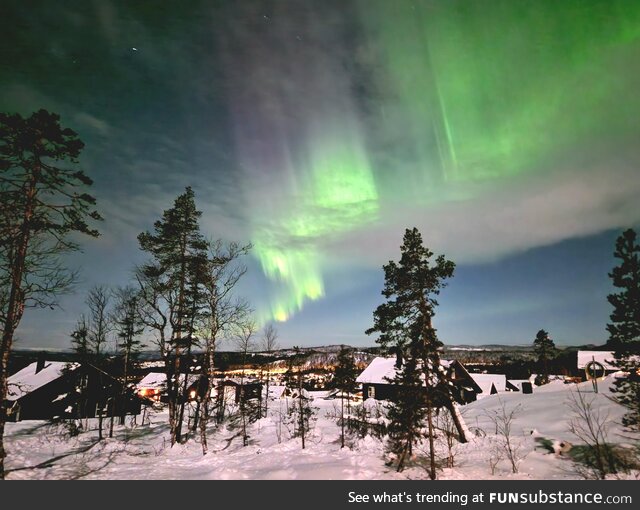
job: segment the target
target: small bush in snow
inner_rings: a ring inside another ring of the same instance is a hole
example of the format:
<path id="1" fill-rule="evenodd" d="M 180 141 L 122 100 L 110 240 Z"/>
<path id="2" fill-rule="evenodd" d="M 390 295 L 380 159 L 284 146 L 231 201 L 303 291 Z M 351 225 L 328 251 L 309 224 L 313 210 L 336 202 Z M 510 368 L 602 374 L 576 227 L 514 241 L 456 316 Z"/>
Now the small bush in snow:
<path id="1" fill-rule="evenodd" d="M 514 436 L 513 431 L 514 421 L 522 409 L 520 404 L 508 411 L 504 401 L 500 399 L 500 407 L 496 410 L 487 411 L 487 415 L 495 426 L 497 449 L 502 451 L 503 455 L 509 462 L 513 473 L 518 473 L 520 463 L 524 458 L 522 451 L 523 443 L 522 439 Z M 495 460 L 496 465 L 500 460 Z"/>

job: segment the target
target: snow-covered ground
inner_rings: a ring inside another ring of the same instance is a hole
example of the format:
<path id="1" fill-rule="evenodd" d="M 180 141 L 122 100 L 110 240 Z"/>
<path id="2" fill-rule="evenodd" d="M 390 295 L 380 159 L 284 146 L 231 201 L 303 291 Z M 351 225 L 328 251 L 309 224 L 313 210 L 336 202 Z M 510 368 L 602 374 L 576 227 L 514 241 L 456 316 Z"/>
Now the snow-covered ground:
<path id="1" fill-rule="evenodd" d="M 7 438 L 9 479 L 354 479 L 426 479 L 426 473 L 420 465 L 420 454 L 401 474 L 385 464 L 384 442 L 371 437 L 349 440 L 350 447 L 340 449 L 340 430 L 333 415 L 337 412 L 339 401 L 322 399 L 325 392 L 315 392 L 312 405 L 317 408 L 317 419 L 304 451 L 299 438 L 290 438 L 286 425 L 280 426 L 279 413 L 287 404 L 281 398 L 270 404 L 270 416 L 252 424 L 250 432 L 250 446 L 243 447 L 238 431 L 225 428 L 211 431 L 209 438 L 210 451 L 205 457 L 196 438 L 170 448 L 168 442 L 167 416 L 163 411 L 152 414 L 148 423 L 134 427 L 116 427 L 116 437 L 96 443 L 97 431 L 89 431 L 72 438 L 65 437 L 60 426 L 34 421 L 7 424 Z M 579 478 L 570 460 L 536 448 L 536 437 L 569 441 L 576 445 L 580 441 L 569 432 L 569 423 L 572 418 L 571 395 L 578 389 L 586 393 L 589 400 L 593 399 L 594 408 L 607 415 L 610 426 L 609 441 L 621 443 L 619 422 L 624 410 L 608 398 L 610 379 L 600 383 L 600 392 L 594 395 L 591 383 L 570 385 L 557 381 L 536 389 L 534 394 L 506 393 L 485 398 L 461 408 L 467 426 L 479 435 L 466 444 L 456 446 L 455 467 L 441 470 L 440 479 L 562 479 Z M 489 462 L 496 439 L 495 426 L 489 417 L 493 412 L 501 411 L 503 405 L 508 412 L 517 407 L 512 433 L 520 447 L 522 460 L 517 474 L 513 474 L 507 460 L 501 460 L 491 475 Z"/>

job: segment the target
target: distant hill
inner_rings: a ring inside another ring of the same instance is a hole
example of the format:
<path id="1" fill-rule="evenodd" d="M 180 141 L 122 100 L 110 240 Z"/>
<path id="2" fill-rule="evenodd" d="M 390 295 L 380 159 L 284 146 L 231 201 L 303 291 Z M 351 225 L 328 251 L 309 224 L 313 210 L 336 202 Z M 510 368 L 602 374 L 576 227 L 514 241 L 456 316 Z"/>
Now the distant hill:
<path id="1" fill-rule="evenodd" d="M 465 364 L 485 364 L 492 365 L 505 360 L 514 361 L 531 361 L 535 358 L 532 345 L 507 345 L 495 344 L 477 345 L 459 344 L 459 345 L 444 345 L 442 356 L 446 359 L 456 359 Z M 9 363 L 9 373 L 14 373 L 43 356 L 47 361 L 74 361 L 74 354 L 71 350 L 17 349 L 12 351 Z M 305 356 L 304 369 L 317 369 L 333 367 L 336 363 L 337 354 L 345 344 L 333 344 L 324 346 L 300 347 L 300 353 Z M 288 359 L 296 353 L 293 348 L 284 348 L 274 351 L 269 357 L 263 352 L 251 353 L 250 364 L 261 365 L 268 363 L 275 367 L 285 367 Z M 365 366 L 376 356 L 383 355 L 383 350 L 378 346 L 370 347 L 352 347 L 358 366 Z M 232 351 L 217 351 L 216 362 L 231 367 L 241 362 L 240 354 Z M 581 350 L 607 350 L 606 346 L 589 344 L 580 346 L 559 346 L 560 351 L 566 355 Z M 140 360 L 148 362 L 161 361 L 157 351 L 148 350 L 140 353 Z M 199 356 L 199 352 L 193 352 L 194 359 Z"/>

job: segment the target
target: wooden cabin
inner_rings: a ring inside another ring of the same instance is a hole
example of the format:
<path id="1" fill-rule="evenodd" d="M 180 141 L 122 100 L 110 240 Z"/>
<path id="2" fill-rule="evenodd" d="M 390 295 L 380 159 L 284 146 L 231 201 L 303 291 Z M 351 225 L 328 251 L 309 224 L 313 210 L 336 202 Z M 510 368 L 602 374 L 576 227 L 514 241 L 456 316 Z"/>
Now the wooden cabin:
<path id="1" fill-rule="evenodd" d="M 223 391 L 225 394 L 225 400 L 231 400 L 237 404 L 244 400 L 261 399 L 262 397 L 262 383 L 256 380 L 233 378 L 219 380 L 216 386 L 218 392 Z"/>
<path id="2" fill-rule="evenodd" d="M 357 377 L 356 382 L 362 384 L 363 391 L 362 393 L 365 400 L 371 398 L 377 400 L 394 400 L 403 388 L 392 380 L 401 369 L 402 361 L 400 356 L 392 358 L 386 357 L 375 357 L 364 371 Z M 482 392 L 465 367 L 456 360 L 441 360 L 441 365 L 455 389 L 453 397 L 460 404 L 465 404 L 476 400 L 478 394 Z"/>
<path id="3" fill-rule="evenodd" d="M 81 365 L 77 363 L 46 361 L 42 359 L 31 364 L 9 377 L 7 398 L 5 403 L 8 413 L 8 421 L 37 420 L 48 420 L 58 418 L 93 418 L 99 416 L 122 415 L 123 405 L 125 414 L 140 414 L 140 400 L 129 391 L 123 392 L 122 383 L 107 373 L 91 365 Z"/>

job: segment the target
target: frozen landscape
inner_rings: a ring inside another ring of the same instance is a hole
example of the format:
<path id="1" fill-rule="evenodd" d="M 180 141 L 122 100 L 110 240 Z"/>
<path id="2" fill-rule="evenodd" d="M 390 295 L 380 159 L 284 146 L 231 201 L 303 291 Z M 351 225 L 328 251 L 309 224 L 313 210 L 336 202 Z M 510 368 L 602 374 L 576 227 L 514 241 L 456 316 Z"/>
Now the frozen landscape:
<path id="1" fill-rule="evenodd" d="M 386 465 L 385 441 L 369 436 L 362 438 L 350 437 L 347 447 L 340 449 L 340 429 L 335 416 L 339 415 L 340 400 L 325 400 L 326 392 L 311 392 L 317 417 L 303 451 L 300 438 L 292 438 L 286 424 L 280 418 L 294 401 L 288 397 L 272 399 L 269 404 L 269 416 L 251 424 L 249 445 L 244 447 L 236 429 L 225 426 L 209 432 L 209 453 L 204 457 L 196 433 L 184 443 L 170 447 L 166 411 L 154 411 L 141 423 L 142 415 L 137 417 L 137 425 L 131 426 L 127 416 L 127 426 L 116 426 L 115 437 L 97 443 L 97 431 L 90 430 L 75 437 L 66 436 L 64 426 L 43 421 L 27 421 L 7 424 L 7 479 L 329 479 L 363 480 L 378 479 L 426 479 L 427 474 L 423 466 L 427 446 L 423 444 L 414 451 L 414 458 L 401 473 Z M 599 382 L 599 393 L 594 393 L 593 383 L 566 384 L 558 380 L 536 388 L 533 394 L 510 392 L 489 395 L 460 408 L 467 426 L 474 437 L 467 443 L 454 445 L 454 467 L 439 469 L 438 479 L 571 479 L 582 478 L 570 457 L 551 452 L 541 444 L 569 442 L 579 449 L 580 440 L 570 432 L 571 421 L 576 419 L 572 406 L 577 391 L 581 391 L 587 402 L 593 403 L 593 415 L 604 419 L 608 428 L 607 441 L 623 445 L 626 439 L 620 425 L 624 409 L 610 399 L 609 388 L 613 375 Z M 514 473 L 506 457 L 496 462 L 492 473 L 490 462 L 500 437 L 496 435 L 492 413 L 501 412 L 503 404 L 508 413 L 515 409 L 511 437 L 518 450 L 518 473 Z M 638 471 L 620 476 L 637 480 Z"/>

